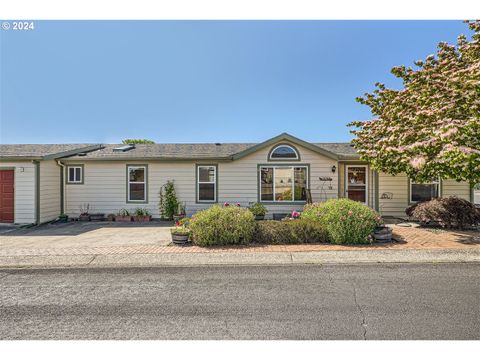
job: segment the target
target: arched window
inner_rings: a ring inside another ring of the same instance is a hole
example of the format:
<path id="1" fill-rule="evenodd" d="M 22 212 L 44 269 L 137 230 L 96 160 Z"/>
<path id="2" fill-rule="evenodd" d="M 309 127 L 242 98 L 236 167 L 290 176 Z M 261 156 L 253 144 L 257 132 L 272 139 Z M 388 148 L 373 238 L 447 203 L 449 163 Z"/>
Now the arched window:
<path id="1" fill-rule="evenodd" d="M 269 158 L 271 160 L 299 160 L 299 155 L 296 149 L 293 147 L 289 145 L 276 145 L 278 146 L 274 147 L 270 153 Z"/>

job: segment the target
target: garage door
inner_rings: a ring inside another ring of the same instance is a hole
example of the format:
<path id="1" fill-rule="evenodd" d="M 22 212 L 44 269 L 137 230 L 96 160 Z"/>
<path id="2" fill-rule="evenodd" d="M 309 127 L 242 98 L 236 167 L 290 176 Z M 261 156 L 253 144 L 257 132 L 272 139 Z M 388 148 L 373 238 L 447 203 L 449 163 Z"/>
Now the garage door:
<path id="1" fill-rule="evenodd" d="M 7 223 L 14 223 L 14 170 L 0 170 L 0 222 Z"/>

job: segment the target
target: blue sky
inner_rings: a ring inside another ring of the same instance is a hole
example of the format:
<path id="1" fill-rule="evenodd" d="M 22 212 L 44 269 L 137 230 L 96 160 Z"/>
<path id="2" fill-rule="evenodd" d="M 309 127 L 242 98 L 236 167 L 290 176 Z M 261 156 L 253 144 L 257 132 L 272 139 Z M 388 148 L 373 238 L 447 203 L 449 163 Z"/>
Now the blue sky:
<path id="1" fill-rule="evenodd" d="M 400 82 L 389 73 L 392 66 L 411 63 L 435 52 L 437 43 L 443 41 L 454 42 L 460 33 L 469 33 L 467 26 L 460 21 L 36 21 L 34 31 L 0 31 L 0 143 L 118 143 L 124 138 L 148 138 L 158 142 L 259 142 L 283 132 L 288 132 L 308 141 L 329 142 L 349 141 L 351 137 L 346 124 L 353 120 L 372 118 L 368 108 L 355 102 L 355 97 L 372 90 L 375 82 L 384 82 L 387 86 L 400 87 Z"/>

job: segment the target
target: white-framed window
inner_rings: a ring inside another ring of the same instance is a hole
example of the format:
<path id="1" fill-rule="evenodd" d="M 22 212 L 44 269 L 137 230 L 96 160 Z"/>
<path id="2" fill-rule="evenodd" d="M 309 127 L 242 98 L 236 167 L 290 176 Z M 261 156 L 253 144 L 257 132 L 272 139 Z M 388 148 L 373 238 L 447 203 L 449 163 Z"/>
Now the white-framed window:
<path id="1" fill-rule="evenodd" d="M 259 198 L 261 202 L 283 202 L 306 201 L 307 197 L 308 175 L 308 166 L 288 166 L 280 165 L 278 166 L 260 166 L 259 172 L 260 170 Z"/>
<path id="2" fill-rule="evenodd" d="M 67 166 L 67 183 L 72 184 L 82 184 L 83 182 L 83 166 Z"/>
<path id="3" fill-rule="evenodd" d="M 421 183 L 417 183 L 411 180 L 410 181 L 410 197 L 409 201 L 413 203 L 417 202 L 433 200 L 431 199 L 440 197 L 440 178 L 434 178 L 429 182 Z"/>
<path id="4" fill-rule="evenodd" d="M 144 165 L 127 165 L 127 202 L 147 202 L 147 167 Z"/>
<path id="5" fill-rule="evenodd" d="M 213 165 L 197 165 L 197 202 L 217 202 L 217 166 Z"/>
<path id="6" fill-rule="evenodd" d="M 280 144 L 282 145 L 278 145 L 272 149 L 269 156 L 269 160 L 300 160 L 299 155 L 297 151 L 294 147 L 284 144 Z"/>

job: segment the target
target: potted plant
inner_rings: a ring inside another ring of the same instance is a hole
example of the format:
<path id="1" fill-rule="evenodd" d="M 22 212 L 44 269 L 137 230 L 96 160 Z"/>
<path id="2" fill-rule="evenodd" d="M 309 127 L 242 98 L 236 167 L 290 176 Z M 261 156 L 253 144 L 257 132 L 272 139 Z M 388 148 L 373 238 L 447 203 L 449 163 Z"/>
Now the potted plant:
<path id="1" fill-rule="evenodd" d="M 384 225 L 380 225 L 375 228 L 373 235 L 374 240 L 381 243 L 384 242 L 391 242 L 392 240 L 392 228 L 389 227 Z"/>
<path id="2" fill-rule="evenodd" d="M 90 208 L 89 204 L 85 204 L 80 206 L 80 210 L 79 221 L 90 221 L 90 218 L 89 209 Z"/>
<path id="3" fill-rule="evenodd" d="M 132 217 L 127 209 L 121 209 L 117 214 L 115 217 L 115 221 L 118 222 L 131 222 L 132 218 Z"/>
<path id="4" fill-rule="evenodd" d="M 111 213 L 107 215 L 107 221 L 115 221 L 115 214 Z"/>
<path id="5" fill-rule="evenodd" d="M 267 212 L 268 212 L 266 207 L 262 204 L 257 202 L 257 203 L 252 204 L 248 209 L 250 210 L 255 217 L 255 220 L 263 220 Z"/>
<path id="6" fill-rule="evenodd" d="M 183 245 L 187 244 L 189 239 L 190 233 L 190 229 L 189 229 L 183 225 L 181 226 L 177 226 L 171 229 L 171 233 L 172 241 L 175 244 L 179 245 Z"/>
<path id="7" fill-rule="evenodd" d="M 176 214 L 173 215 L 173 219 L 175 222 L 181 220 L 179 219 L 183 219 L 186 215 L 186 206 L 182 204 L 178 204 L 178 205 L 177 209 Z"/>
<path id="8" fill-rule="evenodd" d="M 62 223 L 67 223 L 68 221 L 68 217 L 69 219 L 68 215 L 62 213 L 59 217 L 59 222 Z"/>
<path id="9" fill-rule="evenodd" d="M 133 221 L 138 222 L 147 222 L 151 221 L 151 215 L 147 209 L 145 208 L 137 208 L 134 213 L 133 220 Z"/>

